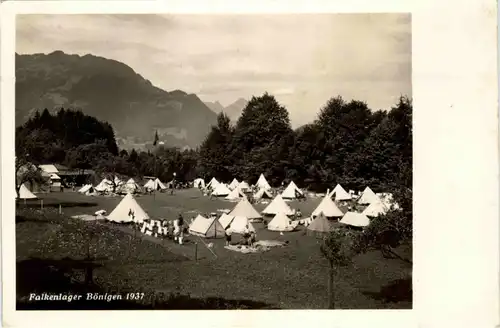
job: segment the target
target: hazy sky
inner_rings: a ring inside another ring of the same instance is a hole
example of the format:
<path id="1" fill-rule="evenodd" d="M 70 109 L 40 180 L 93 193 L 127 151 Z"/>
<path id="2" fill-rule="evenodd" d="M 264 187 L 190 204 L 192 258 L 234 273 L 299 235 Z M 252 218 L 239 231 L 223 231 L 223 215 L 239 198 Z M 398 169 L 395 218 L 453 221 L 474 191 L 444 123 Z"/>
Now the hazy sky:
<path id="1" fill-rule="evenodd" d="M 196 94 L 204 101 L 219 101 L 226 106 L 241 97 L 247 99 L 267 91 L 289 110 L 293 126 L 298 126 L 316 118 L 319 109 L 333 96 L 340 95 L 347 100 L 353 99 L 365 101 L 371 109 L 389 109 L 401 94 L 411 96 L 411 16 L 407 14 L 303 14 L 299 15 L 68 15 L 22 15 L 17 17 L 16 52 L 21 53 L 48 53 L 56 50 L 83 55 L 89 53 L 124 62 L 155 85 L 168 91 L 179 89 Z"/>

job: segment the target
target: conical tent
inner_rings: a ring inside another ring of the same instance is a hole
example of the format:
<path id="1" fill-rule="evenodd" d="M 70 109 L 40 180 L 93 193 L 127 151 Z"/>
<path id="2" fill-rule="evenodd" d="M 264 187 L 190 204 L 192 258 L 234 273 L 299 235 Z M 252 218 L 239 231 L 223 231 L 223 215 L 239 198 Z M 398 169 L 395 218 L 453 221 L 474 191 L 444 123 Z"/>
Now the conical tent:
<path id="1" fill-rule="evenodd" d="M 272 195 L 268 190 L 264 189 L 260 189 L 259 191 L 255 193 L 253 197 L 257 200 L 264 199 L 272 199 Z"/>
<path id="2" fill-rule="evenodd" d="M 362 213 L 351 212 L 347 212 L 344 216 L 340 221 L 340 223 L 356 227 L 365 227 L 369 225 L 370 224 L 370 220 L 367 216 Z"/>
<path id="3" fill-rule="evenodd" d="M 312 215 L 314 217 L 322 213 L 327 217 L 342 217 L 343 213 L 332 200 L 328 195 L 325 195 L 325 196 L 321 202 L 313 212 Z"/>
<path id="4" fill-rule="evenodd" d="M 164 190 L 168 188 L 157 178 L 156 179 L 154 182 L 155 184 L 155 189 L 158 190 Z"/>
<path id="5" fill-rule="evenodd" d="M 189 231 L 191 234 L 206 238 L 221 238 L 225 236 L 225 231 L 219 221 L 215 218 L 208 219 L 200 215 L 198 215 L 189 227 Z"/>
<path id="6" fill-rule="evenodd" d="M 88 191 L 94 187 L 90 184 L 87 184 L 85 185 L 81 188 L 78 191 L 78 192 L 83 194 L 87 192 Z"/>
<path id="7" fill-rule="evenodd" d="M 282 198 L 287 199 L 293 199 L 302 197 L 304 195 L 303 193 L 296 185 L 292 180 L 289 185 L 287 187 L 283 192 L 282 194 Z"/>
<path id="8" fill-rule="evenodd" d="M 136 222 L 140 223 L 144 221 L 149 219 L 148 215 L 136 201 L 132 194 L 128 193 L 110 214 L 107 218 L 110 221 L 123 223 L 132 222 Z"/>
<path id="9" fill-rule="evenodd" d="M 234 188 L 225 198 L 227 200 L 237 200 L 245 196 L 238 188 Z"/>
<path id="10" fill-rule="evenodd" d="M 208 188 L 215 189 L 216 187 L 219 183 L 215 177 L 213 177 L 209 183 L 208 183 L 206 187 Z"/>
<path id="11" fill-rule="evenodd" d="M 38 197 L 31 192 L 25 185 L 24 183 L 20 186 L 19 193 L 19 199 L 37 199 Z"/>
<path id="12" fill-rule="evenodd" d="M 120 191 L 123 193 L 134 193 L 141 189 L 140 188 L 135 182 L 134 179 L 130 178 L 128 181 L 120 186 Z"/>
<path id="13" fill-rule="evenodd" d="M 229 225 L 230 225 L 234 218 L 235 217 L 225 213 L 223 213 L 219 219 L 220 224 L 221 224 L 224 229 L 227 229 Z"/>
<path id="14" fill-rule="evenodd" d="M 154 190 L 155 188 L 155 184 L 153 180 L 151 179 L 149 180 L 148 180 L 146 184 L 144 186 L 145 189 Z"/>
<path id="15" fill-rule="evenodd" d="M 287 215 L 294 215 L 295 211 L 290 208 L 288 204 L 284 201 L 281 195 L 277 195 L 273 200 L 262 212 L 263 214 L 270 215 L 275 215 L 280 212 L 282 212 Z"/>
<path id="16" fill-rule="evenodd" d="M 205 188 L 205 183 L 203 179 L 202 178 L 198 178 L 194 180 L 193 185 L 196 188 L 200 189 Z"/>
<path id="17" fill-rule="evenodd" d="M 239 182 L 238 189 L 242 191 L 246 191 L 246 190 L 250 189 L 250 187 L 247 182 L 243 181 L 240 184 Z"/>
<path id="18" fill-rule="evenodd" d="M 95 187 L 95 191 L 96 190 L 100 192 L 112 192 L 113 188 L 113 183 L 109 180 L 105 178 Z"/>
<path id="19" fill-rule="evenodd" d="M 358 201 L 359 204 L 370 204 L 374 202 L 380 201 L 380 200 L 372 190 L 368 187 L 366 187 Z"/>
<path id="20" fill-rule="evenodd" d="M 320 213 L 307 227 L 308 232 L 320 233 L 321 234 L 326 234 L 330 233 L 333 229 L 332 225 L 328 220 L 323 213 Z"/>
<path id="21" fill-rule="evenodd" d="M 263 217 L 255 210 L 255 209 L 246 198 L 243 198 L 235 207 L 229 214 L 229 215 L 234 216 L 240 216 L 245 217 L 249 219 L 259 219 Z"/>
<path id="22" fill-rule="evenodd" d="M 383 214 L 387 213 L 388 209 L 382 202 L 383 201 L 375 201 L 370 204 L 362 213 L 363 214 L 370 217 L 376 217 L 382 214 Z"/>
<path id="23" fill-rule="evenodd" d="M 93 193 L 95 188 L 91 185 L 93 184 L 86 184 L 88 185 L 84 185 L 80 190 L 79 188 L 78 192 L 84 194 L 88 194 Z"/>
<path id="24" fill-rule="evenodd" d="M 267 180 L 266 179 L 262 173 L 259 177 L 258 182 L 257 180 L 256 186 L 260 189 L 271 189 L 271 187 Z"/>
<path id="25" fill-rule="evenodd" d="M 329 196 L 330 197 L 337 201 L 341 201 L 348 200 L 352 199 L 351 195 L 339 184 L 337 184 L 335 188 L 332 191 Z"/>
<path id="26" fill-rule="evenodd" d="M 295 227 L 292 223 L 289 217 L 285 214 L 281 212 L 279 212 L 269 223 L 267 226 L 267 229 L 273 231 L 291 231 L 295 229 Z"/>
<path id="27" fill-rule="evenodd" d="M 217 185 L 212 193 L 213 196 L 226 196 L 230 194 L 231 192 L 231 191 L 225 184 L 221 183 L 217 184 Z"/>
<path id="28" fill-rule="evenodd" d="M 239 183 L 239 182 L 235 177 L 229 185 L 229 187 L 232 191 L 233 190 L 238 187 Z"/>
<path id="29" fill-rule="evenodd" d="M 230 225 L 229 231 L 233 232 L 234 233 L 243 234 L 246 232 L 256 232 L 255 228 L 252 224 L 248 218 L 241 216 L 235 216 L 232 221 Z"/>

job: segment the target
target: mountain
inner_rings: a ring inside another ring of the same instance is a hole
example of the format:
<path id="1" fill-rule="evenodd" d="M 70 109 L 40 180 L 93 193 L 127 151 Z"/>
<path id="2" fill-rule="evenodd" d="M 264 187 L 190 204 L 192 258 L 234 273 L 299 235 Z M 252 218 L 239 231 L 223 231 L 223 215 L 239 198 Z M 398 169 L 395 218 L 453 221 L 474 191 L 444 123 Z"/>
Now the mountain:
<path id="1" fill-rule="evenodd" d="M 240 98 L 233 103 L 225 107 L 222 106 L 219 101 L 213 102 L 205 102 L 205 103 L 210 109 L 216 113 L 224 112 L 235 123 L 248 103 L 248 101 L 242 98 Z"/>
<path id="2" fill-rule="evenodd" d="M 206 106 L 210 108 L 213 112 L 218 113 L 222 112 L 224 110 L 224 106 L 219 102 L 218 101 L 214 102 L 204 102 Z"/>
<path id="3" fill-rule="evenodd" d="M 233 122 L 237 121 L 237 120 L 248 103 L 248 101 L 242 98 L 240 98 L 233 103 L 229 105 L 224 108 L 224 111 Z"/>
<path id="4" fill-rule="evenodd" d="M 95 56 L 89 54 L 84 56 L 66 54 L 60 50 L 49 54 L 16 55 L 16 125 L 21 125 L 37 110 L 46 108 L 53 112 L 62 107 L 81 110 L 86 114 L 108 122 L 113 126 L 119 145 L 125 148 L 131 145 L 139 147 L 152 141 L 155 131 L 159 134 L 160 140 L 169 146 L 192 147 L 199 145 L 209 131 L 212 124 L 216 124 L 216 114 L 195 95 L 179 90 L 168 92 L 157 87 L 123 63 L 113 60 Z"/>

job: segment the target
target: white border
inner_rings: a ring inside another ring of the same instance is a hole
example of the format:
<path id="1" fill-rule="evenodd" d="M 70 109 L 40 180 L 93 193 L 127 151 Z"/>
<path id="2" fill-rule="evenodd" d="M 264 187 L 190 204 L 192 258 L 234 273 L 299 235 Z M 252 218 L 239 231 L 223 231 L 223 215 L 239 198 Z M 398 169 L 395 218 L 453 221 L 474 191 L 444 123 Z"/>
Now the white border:
<path id="1" fill-rule="evenodd" d="M 494 0 L 390 1 L 277 1 L 182 1 L 178 0 L 165 3 L 142 1 L 51 1 L 9 1 L 1 4 L 1 113 L 2 224 L 3 324 L 10 327 L 70 325 L 74 327 L 94 325 L 140 326 L 153 324 L 174 326 L 209 325 L 240 327 L 280 326 L 313 324 L 328 327 L 494 327 L 498 322 L 499 305 L 498 182 L 496 43 L 496 4 Z M 413 36 L 414 159 L 414 225 L 415 235 L 414 258 L 414 311 L 199 311 L 195 314 L 183 311 L 113 311 L 15 312 L 15 258 L 13 186 L 14 95 L 14 53 L 15 33 L 14 14 L 19 13 L 150 13 L 154 12 L 197 13 L 360 12 L 412 12 Z"/>

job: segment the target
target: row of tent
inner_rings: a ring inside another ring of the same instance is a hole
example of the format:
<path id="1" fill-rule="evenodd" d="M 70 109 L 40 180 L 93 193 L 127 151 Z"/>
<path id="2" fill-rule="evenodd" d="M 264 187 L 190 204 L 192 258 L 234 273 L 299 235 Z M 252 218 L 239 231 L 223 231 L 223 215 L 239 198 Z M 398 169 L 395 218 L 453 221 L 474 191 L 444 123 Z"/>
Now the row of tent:
<path id="1" fill-rule="evenodd" d="M 105 178 L 95 187 L 91 184 L 84 185 L 78 192 L 86 195 L 90 195 L 96 193 L 111 193 L 113 190 L 113 186 L 116 185 L 116 193 L 134 193 L 138 192 L 142 189 L 132 178 L 125 182 L 121 181 L 119 178 L 115 177 L 114 183 L 109 180 Z M 149 190 L 165 190 L 168 188 L 157 178 L 154 180 L 151 179 L 144 185 L 144 189 Z"/>
<path id="2" fill-rule="evenodd" d="M 228 200 L 234 200 L 243 197 L 243 193 L 251 189 L 249 185 L 245 181 L 239 182 L 235 177 L 229 185 L 219 182 L 216 178 L 212 178 L 206 186 L 204 180 L 200 178 L 194 180 L 194 187 L 202 189 L 208 189 L 212 190 L 211 195 L 218 197 L 224 197 Z M 254 198 L 258 199 L 267 197 L 272 198 L 270 191 L 272 188 L 263 174 L 261 174 L 254 187 L 258 191 L 254 194 Z M 337 184 L 335 188 L 330 192 L 328 189 L 327 194 L 331 198 L 337 201 L 346 201 L 354 199 L 354 191 L 347 192 L 340 184 Z M 304 197 L 304 193 L 292 180 L 281 194 L 281 197 L 285 199 L 294 199 Z M 378 201 L 379 196 L 386 196 L 383 194 L 377 195 L 368 187 L 366 187 L 358 201 L 359 204 L 366 205 Z"/>
<path id="3" fill-rule="evenodd" d="M 310 216 L 315 219 L 320 216 L 340 219 L 340 223 L 361 227 L 369 225 L 369 217 L 375 217 L 388 211 L 388 207 L 374 194 L 378 198 L 371 198 L 372 203 L 361 213 L 351 212 L 344 213 L 340 210 L 332 199 L 327 194 Z M 148 215 L 137 202 L 134 198 L 131 193 L 128 193 L 112 212 L 108 217 L 108 220 L 116 222 L 142 222 L 149 219 Z M 274 216 L 274 219 L 269 223 L 271 229 L 285 229 L 280 231 L 286 231 L 293 221 L 287 217 L 292 216 L 296 213 L 284 200 L 281 195 L 277 195 L 273 200 L 262 212 L 263 215 Z M 232 217 L 242 217 L 251 222 L 262 219 L 262 215 L 256 210 L 245 196 L 234 208 L 227 216 Z M 284 222 L 291 222 L 285 226 Z"/>
<path id="4" fill-rule="evenodd" d="M 252 189 L 245 181 L 239 182 L 236 178 L 229 184 L 219 182 L 216 178 L 212 178 L 210 182 L 206 185 L 204 184 L 204 180 L 199 178 L 194 180 L 194 187 L 202 189 L 207 189 L 211 190 L 211 195 L 218 197 L 224 197 L 228 200 L 236 200 L 243 197 L 245 192 L 247 192 Z M 268 198 L 272 198 L 271 188 L 265 177 L 261 174 L 254 188 L 258 191 L 254 195 L 254 199 Z M 296 184 L 292 181 L 281 194 L 282 197 L 286 199 L 294 199 L 304 197 L 303 191 L 298 188 Z"/>

